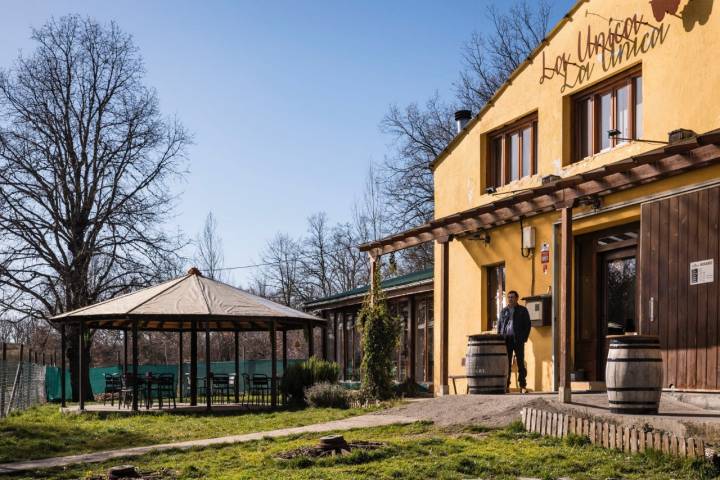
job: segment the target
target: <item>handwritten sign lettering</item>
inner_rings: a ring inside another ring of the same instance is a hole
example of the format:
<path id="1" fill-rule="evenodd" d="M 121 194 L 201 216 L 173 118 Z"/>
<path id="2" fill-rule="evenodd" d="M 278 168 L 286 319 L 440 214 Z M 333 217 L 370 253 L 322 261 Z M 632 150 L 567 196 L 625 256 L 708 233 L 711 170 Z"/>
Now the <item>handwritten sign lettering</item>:
<path id="1" fill-rule="evenodd" d="M 564 52 L 549 60 L 544 49 L 542 55 L 542 72 L 539 83 L 558 78 L 562 79 L 561 92 L 589 81 L 598 65 L 605 72 L 617 66 L 651 50 L 665 42 L 670 26 L 665 23 L 652 24 L 645 20 L 644 16 L 635 14 L 622 20 L 610 19 L 608 29 L 596 33 L 589 25 L 586 30 L 578 32 L 576 53 Z"/>

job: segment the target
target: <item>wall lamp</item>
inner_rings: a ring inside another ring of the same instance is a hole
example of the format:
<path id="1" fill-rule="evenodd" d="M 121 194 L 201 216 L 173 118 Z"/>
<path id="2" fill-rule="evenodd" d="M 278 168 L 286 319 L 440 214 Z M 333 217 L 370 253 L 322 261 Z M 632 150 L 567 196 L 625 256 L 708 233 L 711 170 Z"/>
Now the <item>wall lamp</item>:
<path id="1" fill-rule="evenodd" d="M 618 129 L 612 129 L 607 131 L 608 138 L 613 138 L 620 141 L 632 141 L 645 143 L 660 144 L 668 144 L 671 142 L 666 141 L 652 140 L 632 138 L 625 138 L 620 136 L 622 132 Z"/>

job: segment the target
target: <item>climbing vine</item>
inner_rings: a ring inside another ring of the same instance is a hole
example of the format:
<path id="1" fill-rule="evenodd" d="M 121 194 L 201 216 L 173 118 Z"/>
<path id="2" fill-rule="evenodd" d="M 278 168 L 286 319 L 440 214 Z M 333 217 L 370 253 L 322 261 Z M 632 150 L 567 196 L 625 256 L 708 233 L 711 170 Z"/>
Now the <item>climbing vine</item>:
<path id="1" fill-rule="evenodd" d="M 378 268 L 372 280 L 372 287 L 369 292 L 358 315 L 359 325 L 362 337 L 361 388 L 364 397 L 379 400 L 384 400 L 393 397 L 393 360 L 396 348 L 398 344 L 401 331 L 401 323 L 398 317 L 394 317 L 390 314 L 385 296 L 380 287 L 380 278 Z"/>

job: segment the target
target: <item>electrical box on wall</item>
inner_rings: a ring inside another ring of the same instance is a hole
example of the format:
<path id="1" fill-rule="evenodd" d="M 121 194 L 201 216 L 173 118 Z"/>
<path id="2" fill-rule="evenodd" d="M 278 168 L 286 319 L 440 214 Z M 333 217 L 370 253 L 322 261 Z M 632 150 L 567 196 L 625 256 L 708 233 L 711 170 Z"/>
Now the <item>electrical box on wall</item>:
<path id="1" fill-rule="evenodd" d="M 530 226 L 524 226 L 522 230 L 522 249 L 535 249 L 535 231 L 534 227 Z"/>
<path id="2" fill-rule="evenodd" d="M 528 310 L 531 323 L 531 326 L 536 327 L 550 326 L 552 322 L 552 295 L 538 295 L 536 296 L 532 296 L 524 297 L 525 305 Z"/>

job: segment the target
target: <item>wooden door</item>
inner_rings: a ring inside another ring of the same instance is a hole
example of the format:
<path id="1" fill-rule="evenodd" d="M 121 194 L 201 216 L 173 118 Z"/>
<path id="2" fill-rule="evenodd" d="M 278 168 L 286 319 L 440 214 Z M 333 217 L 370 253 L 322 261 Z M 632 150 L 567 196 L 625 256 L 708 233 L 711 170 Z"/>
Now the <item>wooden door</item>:
<path id="1" fill-rule="evenodd" d="M 720 186 L 644 204 L 641 210 L 641 227 L 639 280 L 640 290 L 640 333 L 659 335 L 664 368 L 663 387 L 717 390 L 720 386 L 720 372 L 718 368 L 718 347 L 720 331 L 718 313 L 718 298 L 720 291 L 717 273 L 720 254 L 719 236 Z M 691 263 L 706 261 L 701 274 L 710 273 L 714 281 L 698 282 L 691 276 Z"/>

